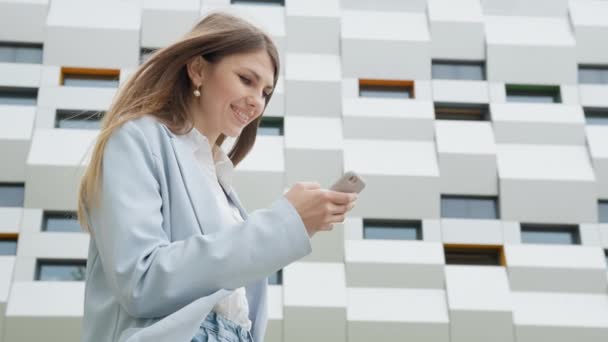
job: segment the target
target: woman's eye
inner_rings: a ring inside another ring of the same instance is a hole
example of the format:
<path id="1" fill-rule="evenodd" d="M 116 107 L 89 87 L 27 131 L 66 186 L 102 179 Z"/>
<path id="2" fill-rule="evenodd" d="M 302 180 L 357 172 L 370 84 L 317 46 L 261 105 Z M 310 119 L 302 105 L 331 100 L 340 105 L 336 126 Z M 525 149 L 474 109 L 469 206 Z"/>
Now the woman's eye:
<path id="1" fill-rule="evenodd" d="M 251 82 L 248 78 L 241 76 L 239 76 L 241 79 L 245 84 L 249 84 Z"/>

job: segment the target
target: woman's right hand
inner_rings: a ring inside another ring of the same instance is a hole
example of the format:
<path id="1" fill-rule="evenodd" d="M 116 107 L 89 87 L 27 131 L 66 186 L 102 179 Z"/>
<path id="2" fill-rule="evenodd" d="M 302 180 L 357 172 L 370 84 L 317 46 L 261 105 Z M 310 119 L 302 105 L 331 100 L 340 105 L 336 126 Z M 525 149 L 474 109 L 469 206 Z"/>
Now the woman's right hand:
<path id="1" fill-rule="evenodd" d="M 303 221 L 309 236 L 312 237 L 317 231 L 333 229 L 333 223 L 340 223 L 344 221 L 346 213 L 354 207 L 358 194 L 339 192 L 325 189 L 321 189 L 319 184 L 315 182 L 298 182 L 291 187 L 284 195 L 295 208 Z"/>

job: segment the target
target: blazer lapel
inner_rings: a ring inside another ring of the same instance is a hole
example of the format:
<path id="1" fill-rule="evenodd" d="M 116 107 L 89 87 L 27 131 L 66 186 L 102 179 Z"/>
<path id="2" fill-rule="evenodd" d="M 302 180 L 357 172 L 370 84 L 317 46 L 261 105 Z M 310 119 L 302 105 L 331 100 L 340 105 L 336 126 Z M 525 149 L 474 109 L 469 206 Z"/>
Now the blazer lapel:
<path id="1" fill-rule="evenodd" d="M 234 191 L 231 186 L 226 193 L 230 199 L 238 209 L 244 221 L 245 220 L 246 220 L 248 216 L 247 212 L 240 201 L 235 191 Z"/>
<path id="2" fill-rule="evenodd" d="M 171 142 L 174 149 L 180 172 L 182 177 L 199 226 L 203 234 L 212 233 L 220 227 L 221 223 L 219 220 L 219 206 L 211 196 L 209 190 L 211 186 L 194 159 L 191 147 L 182 142 L 181 140 L 172 138 Z"/>

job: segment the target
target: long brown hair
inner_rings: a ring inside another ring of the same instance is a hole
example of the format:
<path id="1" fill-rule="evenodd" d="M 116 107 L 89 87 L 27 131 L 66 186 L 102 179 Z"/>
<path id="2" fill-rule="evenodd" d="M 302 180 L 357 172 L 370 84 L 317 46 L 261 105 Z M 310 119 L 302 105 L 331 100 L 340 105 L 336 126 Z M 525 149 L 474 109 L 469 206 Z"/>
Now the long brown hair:
<path id="1" fill-rule="evenodd" d="M 245 20 L 227 13 L 215 12 L 204 17 L 181 39 L 169 46 L 158 50 L 148 58 L 119 89 L 101 123 L 101 128 L 88 165 L 80 182 L 78 204 L 78 220 L 83 229 L 90 232 L 87 209 L 97 205 L 99 182 L 104 147 L 114 131 L 126 122 L 147 115 L 154 116 L 176 134 L 180 135 L 189 132 L 194 126 L 194 121 L 187 109 L 193 93 L 193 88 L 185 66 L 193 57 L 201 56 L 210 63 L 216 63 L 228 55 L 264 50 L 268 53 L 274 66 L 274 79 L 273 90 L 277 81 L 280 67 L 277 49 L 273 42 L 267 34 Z M 228 155 L 235 166 L 244 159 L 254 145 L 261 115 L 246 126 L 236 140 Z M 226 135 L 220 134 L 216 143 L 219 147 L 223 142 Z M 271 98 L 271 94 L 266 99 L 266 106 Z"/>

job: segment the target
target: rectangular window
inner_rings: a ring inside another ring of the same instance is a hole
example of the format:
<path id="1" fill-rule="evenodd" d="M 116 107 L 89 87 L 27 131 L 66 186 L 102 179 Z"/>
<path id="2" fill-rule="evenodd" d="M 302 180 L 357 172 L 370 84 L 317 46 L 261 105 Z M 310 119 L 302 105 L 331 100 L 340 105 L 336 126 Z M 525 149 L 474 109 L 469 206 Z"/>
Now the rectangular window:
<path id="1" fill-rule="evenodd" d="M 462 120 L 485 121 L 490 121 L 489 108 L 487 104 L 470 104 L 448 103 L 435 103 L 435 118 L 438 120 Z"/>
<path id="2" fill-rule="evenodd" d="M 393 220 L 365 219 L 363 221 L 363 239 L 370 239 L 401 240 L 423 240 L 422 236 L 421 221 Z"/>
<path id="3" fill-rule="evenodd" d="M 0 207 L 23 207 L 24 203 L 24 183 L 0 183 Z"/>
<path id="4" fill-rule="evenodd" d="M 80 232 L 82 231 L 81 227 L 79 223 L 75 212 L 44 212 L 43 217 L 42 231 L 51 232 Z"/>
<path id="5" fill-rule="evenodd" d="M 42 44 L 16 43 L 0 43 L 0 63 L 17 63 L 38 64 L 42 63 Z"/>
<path id="6" fill-rule="evenodd" d="M 86 260 L 53 260 L 43 259 L 37 261 L 36 274 L 36 280 L 41 281 L 84 281 L 86 272 Z"/>
<path id="7" fill-rule="evenodd" d="M 5 256 L 16 255 L 17 249 L 18 238 L 17 235 L 9 234 L 3 234 L 1 235 L 0 236 L 0 256 Z"/>
<path id="8" fill-rule="evenodd" d="M 148 48 L 141 48 L 140 53 L 140 64 L 142 64 L 158 49 Z"/>
<path id="9" fill-rule="evenodd" d="M 608 108 L 584 108 L 585 117 L 586 121 L 586 124 L 593 125 L 608 125 Z"/>
<path id="10" fill-rule="evenodd" d="M 497 197 L 467 196 L 441 195 L 441 217 L 446 218 L 457 218 L 480 219 L 498 219 Z"/>
<path id="11" fill-rule="evenodd" d="M 36 106 L 37 100 L 38 89 L 34 88 L 10 87 L 0 87 L 0 105 L 19 105 Z"/>
<path id="12" fill-rule="evenodd" d="M 284 6 L 284 0 L 231 0 L 231 4 L 243 4 L 262 5 L 273 5 Z"/>
<path id="13" fill-rule="evenodd" d="M 282 285 L 282 270 L 280 270 L 269 276 L 268 283 L 270 285 Z"/>
<path id="14" fill-rule="evenodd" d="M 548 86 L 526 85 L 506 85 L 506 92 L 507 102 L 517 102 L 540 103 L 561 103 L 560 88 L 559 86 Z"/>
<path id="15" fill-rule="evenodd" d="M 279 117 L 262 117 L 260 124 L 258 128 L 257 133 L 259 135 L 282 136 L 284 135 L 284 122 L 283 118 Z"/>
<path id="16" fill-rule="evenodd" d="M 77 68 L 68 68 L 64 67 L 61 71 L 61 85 L 65 86 L 86 87 L 118 88 L 119 83 L 119 78 L 120 70 L 116 69 L 99 69 Z"/>
<path id="17" fill-rule="evenodd" d="M 73 110 L 57 109 L 55 123 L 55 128 L 82 129 L 100 129 L 102 117 L 105 113 L 101 111 L 93 111 Z"/>
<path id="18" fill-rule="evenodd" d="M 602 223 L 608 223 L 608 200 L 600 200 L 598 203 L 598 210 L 599 222 Z"/>
<path id="19" fill-rule="evenodd" d="M 506 266 L 506 263 L 502 246 L 482 245 L 453 245 L 449 244 L 444 246 L 445 263 L 449 265 L 477 265 L 500 266 Z"/>
<path id="20" fill-rule="evenodd" d="M 604 250 L 606 262 L 606 263 L 608 267 L 608 249 L 606 249 Z"/>
<path id="21" fill-rule="evenodd" d="M 608 84 L 608 65 L 580 65 L 578 71 L 578 82 L 582 84 Z"/>
<path id="22" fill-rule="evenodd" d="M 462 61 L 452 61 L 432 60 L 432 78 L 435 79 L 462 80 L 484 80 L 486 79 L 484 62 L 476 62 L 472 61 L 468 62 Z"/>
<path id="23" fill-rule="evenodd" d="M 527 224 L 521 223 L 521 237 L 522 243 L 541 244 L 559 244 L 576 245 L 580 244 L 580 237 L 578 225 L 558 225 L 536 224 Z"/>
<path id="24" fill-rule="evenodd" d="M 414 89 L 414 82 L 412 81 L 384 80 L 370 79 L 359 79 L 359 97 L 400 98 L 415 98 Z"/>

